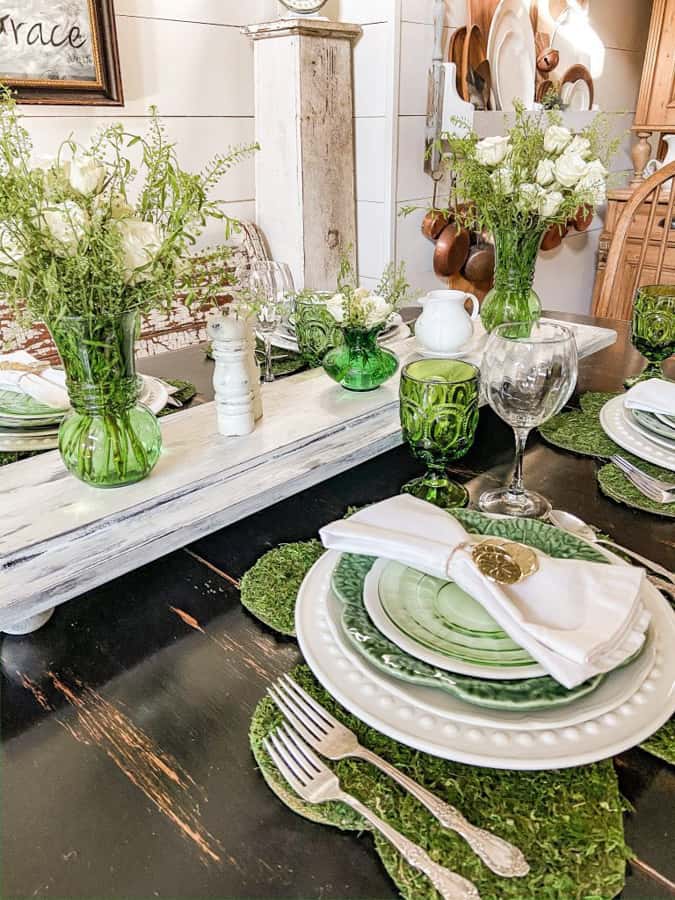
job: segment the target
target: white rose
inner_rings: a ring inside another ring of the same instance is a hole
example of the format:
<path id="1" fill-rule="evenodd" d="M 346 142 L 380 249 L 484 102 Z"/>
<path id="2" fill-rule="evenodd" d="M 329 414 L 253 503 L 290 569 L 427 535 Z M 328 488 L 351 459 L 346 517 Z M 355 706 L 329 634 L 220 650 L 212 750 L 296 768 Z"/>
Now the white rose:
<path id="1" fill-rule="evenodd" d="M 565 150 L 565 153 L 577 153 L 586 158 L 590 152 L 591 147 L 589 140 L 578 135 L 576 135 L 572 140 Z"/>
<path id="2" fill-rule="evenodd" d="M 588 164 L 579 153 L 565 153 L 555 162 L 555 170 L 556 180 L 563 186 L 569 188 L 573 188 L 587 172 Z"/>
<path id="3" fill-rule="evenodd" d="M 342 293 L 337 293 L 326 302 L 326 309 L 339 324 L 343 321 L 344 315 L 344 306 L 345 298 Z"/>
<path id="4" fill-rule="evenodd" d="M 555 178 L 555 169 L 554 162 L 549 159 L 542 159 L 538 165 L 536 173 L 536 180 L 539 185 L 546 187 L 554 182 Z"/>
<path id="5" fill-rule="evenodd" d="M 364 287 L 358 287 L 354 292 L 354 296 L 358 301 L 362 301 L 368 299 L 371 293 L 369 289 Z"/>
<path id="6" fill-rule="evenodd" d="M 544 219 L 553 218 L 559 211 L 564 201 L 563 194 L 558 191 L 553 190 L 548 192 L 542 192 L 539 201 L 539 216 Z"/>
<path id="7" fill-rule="evenodd" d="M 72 189 L 86 196 L 97 194 L 103 189 L 106 178 L 106 168 L 92 157 L 76 156 L 67 165 L 67 176 Z"/>
<path id="8" fill-rule="evenodd" d="M 391 311 L 389 303 L 382 297 L 372 293 L 367 299 L 368 307 L 368 312 L 366 318 L 366 324 L 368 328 L 385 322 Z"/>
<path id="9" fill-rule="evenodd" d="M 484 139 L 478 142 L 475 149 L 477 159 L 482 165 L 492 167 L 498 166 L 506 157 L 509 151 L 509 138 L 504 136 L 492 136 Z"/>
<path id="10" fill-rule="evenodd" d="M 490 177 L 493 183 L 495 191 L 506 195 L 510 195 L 514 192 L 513 173 L 511 167 L 505 166 L 494 171 Z"/>
<path id="11" fill-rule="evenodd" d="M 23 257 L 23 252 L 5 225 L 0 224 L 0 271 L 6 275 L 14 277 L 18 274 L 17 267 Z"/>
<path id="12" fill-rule="evenodd" d="M 573 137 L 570 130 L 564 127 L 555 125 L 551 125 L 547 129 L 544 136 L 544 147 L 547 153 L 561 153 L 568 145 Z"/>
<path id="13" fill-rule="evenodd" d="M 56 204 L 42 212 L 42 219 L 47 232 L 58 245 L 56 251 L 58 255 L 71 256 L 75 255 L 80 241 L 84 235 L 88 219 L 86 212 L 73 201 L 68 201 Z"/>
<path id="14" fill-rule="evenodd" d="M 589 201 L 596 206 L 604 202 L 606 198 L 606 186 L 607 170 L 599 160 L 595 160 L 588 164 L 586 172 L 579 181 L 576 187 L 577 191 L 586 195 Z"/>
<path id="15" fill-rule="evenodd" d="M 539 204 L 540 196 L 543 192 L 542 188 L 538 185 L 530 183 L 525 183 L 520 186 L 518 204 L 523 211 L 528 212 L 537 210 Z"/>
<path id="16" fill-rule="evenodd" d="M 116 227 L 121 237 L 124 275 L 127 283 L 137 284 L 150 279 L 152 275 L 149 269 L 141 270 L 154 260 L 161 249 L 164 239 L 161 228 L 154 223 L 132 218 L 125 218 L 116 222 Z"/>

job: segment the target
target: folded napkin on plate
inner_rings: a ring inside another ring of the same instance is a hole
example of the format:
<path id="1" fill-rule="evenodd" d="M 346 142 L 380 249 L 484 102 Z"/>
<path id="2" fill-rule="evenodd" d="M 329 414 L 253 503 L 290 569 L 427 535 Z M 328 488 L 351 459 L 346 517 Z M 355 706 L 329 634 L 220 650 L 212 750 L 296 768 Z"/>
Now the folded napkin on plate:
<path id="1" fill-rule="evenodd" d="M 346 519 L 331 523 L 319 532 L 324 546 L 330 549 L 392 559 L 433 576 L 454 581 L 483 606 L 510 637 L 526 650 L 560 683 L 569 689 L 600 673 L 614 669 L 637 651 L 643 642 L 650 618 L 640 599 L 644 571 L 634 567 L 554 558 L 538 553 L 539 570 L 514 586 L 493 583 L 477 569 L 468 550 L 460 545 L 479 542 L 484 536 L 469 535 L 455 518 L 435 506 L 407 495 L 401 495 L 371 506 Z"/>
<path id="2" fill-rule="evenodd" d="M 659 414 L 675 416 L 675 382 L 671 382 L 660 379 L 650 379 L 639 383 L 626 393 L 624 400 L 624 407 L 631 409 L 636 409 Z"/>
<path id="3" fill-rule="evenodd" d="M 29 372 L 20 367 L 31 366 L 40 366 L 40 361 L 26 351 L 17 351 L 9 354 L 0 354 L 0 388 L 28 395 L 33 399 L 46 406 L 59 410 L 65 410 L 69 408 L 69 399 L 65 384 L 65 374 L 62 370 L 50 368 L 34 373 Z M 10 367 L 17 364 L 16 369 Z"/>

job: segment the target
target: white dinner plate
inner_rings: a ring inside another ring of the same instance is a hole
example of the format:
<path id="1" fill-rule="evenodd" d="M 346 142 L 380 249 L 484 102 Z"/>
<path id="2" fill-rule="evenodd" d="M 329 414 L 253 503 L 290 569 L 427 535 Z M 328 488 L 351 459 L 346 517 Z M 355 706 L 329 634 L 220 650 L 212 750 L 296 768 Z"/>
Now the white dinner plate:
<path id="1" fill-rule="evenodd" d="M 378 339 L 380 343 L 387 343 L 403 339 L 410 336 L 410 329 L 403 321 L 399 314 L 394 314 L 391 323 L 383 330 Z M 292 352 L 298 353 L 299 349 L 296 337 L 287 330 L 280 328 L 272 334 L 271 339 L 272 346 Z M 259 333 L 257 337 L 262 337 Z"/>
<path id="2" fill-rule="evenodd" d="M 327 691 L 353 715 L 395 740 L 438 757 L 495 768 L 526 770 L 561 768 L 586 764 L 616 755 L 648 738 L 675 713 L 675 655 L 669 651 L 675 642 L 675 615 L 667 602 L 655 588 L 645 581 L 643 600 L 654 616 L 649 640 L 653 641 L 654 664 L 641 683 L 634 667 L 643 660 L 643 656 L 624 669 L 613 673 L 597 691 L 564 709 L 539 711 L 522 715 L 474 708 L 432 689 L 403 684 L 348 654 L 334 634 L 331 618 L 339 617 L 339 604 L 330 591 L 330 576 L 340 554 L 328 551 L 312 569 L 301 586 L 296 607 L 296 631 L 304 659 Z M 620 682 L 625 699 L 607 701 L 606 691 L 615 690 Z M 565 720 L 562 716 L 575 716 L 570 724 L 553 724 Z"/>
<path id="3" fill-rule="evenodd" d="M 390 561 L 383 559 L 379 559 L 365 578 L 363 596 L 364 606 L 372 622 L 381 633 L 408 654 L 443 670 L 480 678 L 495 680 L 515 680 L 542 676 L 546 674 L 542 666 L 536 663 L 525 666 L 515 666 L 503 667 L 480 665 L 449 656 L 424 646 L 400 630 L 392 621 L 382 607 L 378 586 L 381 576 Z"/>
<path id="4" fill-rule="evenodd" d="M 584 79 L 578 79 L 576 82 L 564 84 L 561 98 L 571 111 L 589 111 L 591 107 L 591 98 L 589 86 Z M 569 84 L 569 90 L 564 90 Z"/>
<path id="5" fill-rule="evenodd" d="M 601 425 L 606 434 L 621 447 L 646 461 L 675 472 L 675 450 L 670 450 L 660 446 L 651 439 L 645 438 L 630 424 L 624 413 L 624 396 L 620 395 L 609 401 L 602 409 L 600 413 L 600 419 Z"/>
<path id="6" fill-rule="evenodd" d="M 493 77 L 493 88 L 496 99 L 501 109 L 513 109 L 513 97 L 519 97 L 527 109 L 533 108 L 536 76 L 536 50 L 534 36 L 529 13 L 522 0 L 500 0 L 494 14 L 488 36 L 487 54 Z"/>

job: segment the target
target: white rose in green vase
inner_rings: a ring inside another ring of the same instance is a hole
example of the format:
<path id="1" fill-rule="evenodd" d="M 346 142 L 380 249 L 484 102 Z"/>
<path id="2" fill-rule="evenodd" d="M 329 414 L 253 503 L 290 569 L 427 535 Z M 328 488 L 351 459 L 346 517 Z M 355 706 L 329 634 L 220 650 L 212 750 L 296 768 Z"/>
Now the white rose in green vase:
<path id="1" fill-rule="evenodd" d="M 536 174 L 536 182 L 543 187 L 547 187 L 555 181 L 555 163 L 550 159 L 542 159 L 538 164 Z"/>
<path id="2" fill-rule="evenodd" d="M 543 192 L 539 199 L 539 206 L 538 211 L 541 218 L 546 219 L 553 218 L 559 211 L 564 201 L 564 197 L 561 192 L 553 190 L 548 192 Z"/>
<path id="3" fill-rule="evenodd" d="M 45 209 L 41 215 L 45 230 L 53 239 L 55 243 L 54 252 L 59 256 L 73 256 L 77 253 L 79 244 L 84 236 L 88 220 L 87 214 L 76 202 L 68 200 Z"/>
<path id="4" fill-rule="evenodd" d="M 551 125 L 546 130 L 544 134 L 544 148 L 547 153 L 552 154 L 562 153 L 568 145 L 572 139 L 571 131 L 565 127 L 556 125 Z"/>
<path id="5" fill-rule="evenodd" d="M 483 165 L 491 167 L 495 167 L 501 164 L 507 156 L 510 148 L 510 142 L 508 137 L 498 136 L 492 136 L 479 141 L 476 145 L 475 150 L 477 160 Z"/>
<path id="6" fill-rule="evenodd" d="M 586 173 L 588 169 L 588 164 L 579 153 L 569 153 L 565 152 L 555 163 L 555 176 L 560 185 L 567 188 L 574 188 Z"/>
<path id="7" fill-rule="evenodd" d="M 118 221 L 116 225 L 121 237 L 121 246 L 123 257 L 123 266 L 125 279 L 128 284 L 137 284 L 152 278 L 151 266 L 161 249 L 164 239 L 161 228 L 154 223 L 132 218 L 125 218 Z"/>
<path id="8" fill-rule="evenodd" d="M 106 176 L 106 169 L 92 157 L 76 157 L 67 164 L 66 170 L 68 179 L 72 189 L 86 197 L 100 193 L 105 184 Z"/>

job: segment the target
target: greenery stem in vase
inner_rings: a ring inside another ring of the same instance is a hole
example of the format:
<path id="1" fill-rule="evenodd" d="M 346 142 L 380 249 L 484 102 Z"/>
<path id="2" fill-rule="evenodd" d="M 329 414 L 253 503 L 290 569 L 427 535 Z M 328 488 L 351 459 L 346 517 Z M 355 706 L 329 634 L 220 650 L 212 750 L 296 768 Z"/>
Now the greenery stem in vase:
<path id="1" fill-rule="evenodd" d="M 10 92 L 0 85 L 0 298 L 8 304 L 20 322 L 43 321 L 49 328 L 66 370 L 66 381 L 73 409 L 59 428 L 59 448 L 67 469 L 86 483 L 99 487 L 126 485 L 147 476 L 159 458 L 162 436 L 152 411 L 139 404 L 133 351 L 140 317 L 154 310 L 168 311 L 178 293 L 186 306 L 217 293 L 218 285 L 196 275 L 189 253 L 210 219 L 223 220 L 227 234 L 233 224 L 210 194 L 230 168 L 256 149 L 256 145 L 236 148 L 209 161 L 199 174 L 187 172 L 179 165 L 175 145 L 169 141 L 154 108 L 146 135 L 127 134 L 122 124 L 105 125 L 84 148 L 69 140 L 61 145 L 52 161 L 36 167 L 32 143 Z"/>
<path id="2" fill-rule="evenodd" d="M 481 319 L 487 331 L 491 332 L 500 324 L 507 322 L 535 322 L 541 317 L 541 302 L 533 287 L 536 264 L 540 246 L 545 230 L 539 229 L 522 232 L 506 229 L 496 228 L 493 233 L 495 249 L 495 274 L 494 285 L 484 299 L 481 308 Z"/>
<path id="3" fill-rule="evenodd" d="M 59 450 L 67 469 L 82 481 L 97 487 L 116 487 L 139 481 L 147 476 L 158 460 L 162 445 L 159 424 L 153 413 L 138 401 L 138 382 L 135 369 L 134 344 L 136 334 L 137 312 L 132 310 L 115 316 L 64 317 L 48 325 L 66 370 L 66 383 L 72 407 L 59 429 Z"/>

